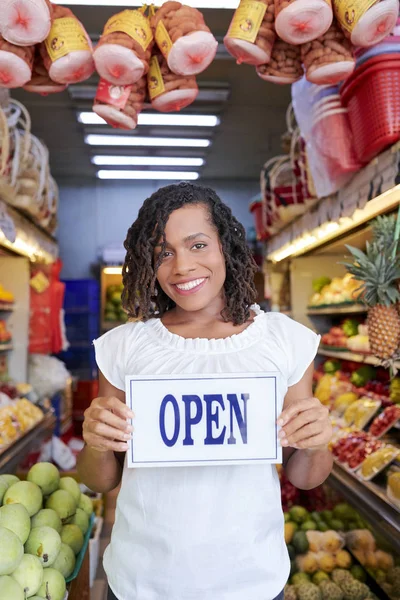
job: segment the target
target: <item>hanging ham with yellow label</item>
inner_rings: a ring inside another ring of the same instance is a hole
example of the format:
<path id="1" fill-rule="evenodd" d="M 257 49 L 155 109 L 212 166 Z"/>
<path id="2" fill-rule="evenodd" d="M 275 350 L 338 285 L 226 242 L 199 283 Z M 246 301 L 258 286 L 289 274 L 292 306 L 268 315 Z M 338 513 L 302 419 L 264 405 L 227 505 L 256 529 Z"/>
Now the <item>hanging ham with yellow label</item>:
<path id="1" fill-rule="evenodd" d="M 31 79 L 32 69 L 34 57 L 34 46 L 21 47 L 10 43 L 5 40 L 0 36 L 0 87 L 9 88 L 9 89 L 21 87 Z"/>
<path id="2" fill-rule="evenodd" d="M 179 111 L 188 106 L 197 98 L 198 92 L 198 88 L 195 76 L 184 76 L 175 74 L 171 71 L 165 58 L 161 53 L 157 53 L 152 57 L 148 77 L 148 87 L 149 95 L 153 108 L 161 112 L 172 112 Z"/>
<path id="3" fill-rule="evenodd" d="M 167 1 L 157 11 L 150 21 L 158 47 L 166 59 L 169 67 L 175 74 L 186 76 L 201 74 L 213 61 L 217 52 L 218 44 L 204 20 L 202 13 L 194 8 L 183 5 L 179 2 Z"/>
<path id="4" fill-rule="evenodd" d="M 273 47 L 270 61 L 267 64 L 258 66 L 256 70 L 260 78 L 266 81 L 278 84 L 292 84 L 301 78 L 304 74 L 302 65 L 300 47 L 291 45 L 281 40 L 277 39 Z"/>
<path id="5" fill-rule="evenodd" d="M 242 0 L 234 15 L 228 32 L 224 39 L 225 46 L 230 54 L 236 58 L 238 64 L 244 63 L 254 65 L 261 65 L 267 63 L 270 59 L 272 49 L 276 36 L 274 26 L 274 0 Z"/>
<path id="6" fill-rule="evenodd" d="M 355 59 L 353 56 L 353 47 L 335 21 L 334 21 L 330 29 L 324 35 L 317 39 L 301 46 L 301 53 L 307 80 L 313 83 L 321 85 L 334 85 L 346 79 L 354 71 L 355 65 Z"/>
<path id="7" fill-rule="evenodd" d="M 49 34 L 53 17 L 53 7 L 49 0 L 0 0 L 0 33 L 2 37 L 11 43 L 22 46 L 30 46 L 41 42 L 45 40 Z"/>
<path id="8" fill-rule="evenodd" d="M 147 84 L 146 77 L 142 77 L 141 79 L 133 84 L 124 86 L 118 86 L 101 79 L 97 91 L 93 108 L 94 112 L 104 119 L 107 123 L 113 127 L 128 130 L 132 130 L 136 128 L 138 123 L 138 117 L 143 108 L 146 95 L 146 88 Z"/>
<path id="9" fill-rule="evenodd" d="M 399 0 L 333 0 L 333 4 L 335 15 L 340 25 L 354 46 L 365 47 L 373 46 L 383 40 L 395 27 L 399 12 Z"/>
<path id="10" fill-rule="evenodd" d="M 39 94 L 45 96 L 50 94 L 62 92 L 66 89 L 66 85 L 55 82 L 51 79 L 43 61 L 43 57 L 41 55 L 39 47 L 36 48 L 33 66 L 32 76 L 29 82 L 25 85 L 23 87 L 26 91 Z"/>
<path id="11" fill-rule="evenodd" d="M 54 20 L 49 35 L 41 45 L 40 50 L 46 70 L 53 81 L 64 84 L 78 83 L 87 79 L 94 73 L 94 63 L 92 53 L 92 46 L 91 41 L 83 26 L 69 9 L 58 5 L 54 5 Z"/>
<path id="12" fill-rule="evenodd" d="M 333 12 L 331 4 L 331 0 L 275 0 L 275 26 L 277 35 L 283 40 L 291 44 L 296 45 L 314 40 L 324 34 L 329 28 L 333 19 Z"/>
<path id="13" fill-rule="evenodd" d="M 144 13 L 143 9 L 137 10 L 125 10 L 111 17 L 105 27 L 100 40 L 94 52 L 94 58 L 97 71 L 101 77 L 116 85 L 130 85 L 141 79 L 148 71 L 154 40 L 148 17 Z"/>

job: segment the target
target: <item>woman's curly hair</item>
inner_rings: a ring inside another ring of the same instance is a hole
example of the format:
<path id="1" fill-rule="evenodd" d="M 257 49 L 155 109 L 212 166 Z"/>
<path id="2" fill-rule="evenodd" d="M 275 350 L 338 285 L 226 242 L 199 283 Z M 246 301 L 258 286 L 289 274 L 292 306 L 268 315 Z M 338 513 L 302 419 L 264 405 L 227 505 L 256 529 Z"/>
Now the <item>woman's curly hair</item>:
<path id="1" fill-rule="evenodd" d="M 254 275 L 257 268 L 245 238 L 245 231 L 243 227 L 232 214 L 231 209 L 223 203 L 213 189 L 184 182 L 161 188 L 145 201 L 139 212 L 138 217 L 129 230 L 124 245 L 127 252 L 123 269 L 123 279 L 124 289 L 122 297 L 124 309 L 128 312 L 129 317 L 145 321 L 153 317 L 161 317 L 167 311 L 174 307 L 175 303 L 165 294 L 158 283 L 156 275 L 166 248 L 165 226 L 172 212 L 187 205 L 202 204 L 208 208 L 211 220 L 219 235 L 226 264 L 226 277 L 224 288 L 226 305 L 222 312 L 223 319 L 236 325 L 244 324 L 250 318 L 250 306 L 256 301 L 256 291 L 254 283 Z M 156 264 L 154 264 L 154 248 L 162 240 L 162 249 Z"/>

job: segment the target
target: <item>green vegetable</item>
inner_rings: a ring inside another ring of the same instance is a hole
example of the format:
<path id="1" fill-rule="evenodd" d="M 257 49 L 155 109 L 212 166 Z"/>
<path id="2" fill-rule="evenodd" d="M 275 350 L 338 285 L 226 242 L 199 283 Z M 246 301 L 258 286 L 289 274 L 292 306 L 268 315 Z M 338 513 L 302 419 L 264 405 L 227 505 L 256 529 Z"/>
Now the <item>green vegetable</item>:
<path id="1" fill-rule="evenodd" d="M 372 366 L 364 365 L 356 371 L 352 373 L 350 380 L 356 387 L 361 387 L 365 386 L 367 382 L 375 378 L 375 370 Z"/>
<path id="2" fill-rule="evenodd" d="M 324 372 L 328 374 L 333 374 L 340 370 L 341 368 L 341 362 L 338 360 L 329 360 L 324 363 L 323 369 L 324 367 Z"/>
<path id="3" fill-rule="evenodd" d="M 331 279 L 327 276 L 323 276 L 313 280 L 312 284 L 313 290 L 316 293 L 320 293 L 324 287 L 330 284 L 331 283 Z"/>
<path id="4" fill-rule="evenodd" d="M 309 544 L 306 533 L 303 531 L 296 531 L 292 539 L 292 545 L 294 548 L 297 554 L 304 554 L 308 552 L 309 548 Z"/>
<path id="5" fill-rule="evenodd" d="M 356 320 L 352 319 L 349 319 L 345 320 L 342 326 L 343 331 L 347 337 L 352 337 L 359 334 L 358 333 L 359 324 Z"/>

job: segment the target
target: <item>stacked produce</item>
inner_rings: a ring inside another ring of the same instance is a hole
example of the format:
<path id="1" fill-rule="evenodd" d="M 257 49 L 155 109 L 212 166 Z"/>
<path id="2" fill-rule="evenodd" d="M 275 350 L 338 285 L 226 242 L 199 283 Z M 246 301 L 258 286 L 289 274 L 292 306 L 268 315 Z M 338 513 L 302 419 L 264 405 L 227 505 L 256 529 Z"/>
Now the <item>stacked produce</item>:
<path id="1" fill-rule="evenodd" d="M 102 79 L 100 80 L 93 107 L 93 111 L 105 120 L 111 126 L 129 130 L 136 128 L 138 121 L 138 117 L 143 108 L 146 95 L 146 78 L 142 77 L 139 81 L 131 85 L 120 86 L 116 86 Z"/>
<path id="2" fill-rule="evenodd" d="M 166 59 L 170 70 L 178 75 L 187 76 L 200 74 L 211 64 L 217 52 L 218 44 L 207 25 L 201 12 L 196 9 L 174 1 L 167 1 L 157 11 L 150 21 L 158 47 Z"/>
<path id="3" fill-rule="evenodd" d="M 122 304 L 122 297 L 123 285 L 121 284 L 119 285 L 111 285 L 107 287 L 106 294 L 106 299 L 104 319 L 109 322 L 116 322 L 125 323 L 127 320 L 127 315 L 123 309 Z"/>
<path id="4" fill-rule="evenodd" d="M 141 8 L 137 10 L 125 10 L 111 17 L 106 24 L 102 35 L 93 55 L 97 71 L 101 77 L 107 81 L 116 85 L 130 85 L 140 80 L 148 71 L 154 39 L 149 19 Z"/>
<path id="5" fill-rule="evenodd" d="M 309 308 L 314 308 L 352 303 L 356 302 L 357 296 L 357 291 L 360 287 L 359 283 L 351 274 L 347 274 L 342 278 L 337 277 L 332 279 L 328 277 L 322 277 L 318 278 L 313 281 L 313 287 L 314 293 L 310 299 L 309 304 Z"/>
<path id="6" fill-rule="evenodd" d="M 346 319 L 338 326 L 332 326 L 328 333 L 324 334 L 321 339 L 321 343 L 326 346 L 339 350 L 349 350 L 366 354 L 370 353 L 369 339 L 368 334 L 368 327 L 364 324 L 359 323 L 359 321 L 355 319 Z"/>
<path id="7" fill-rule="evenodd" d="M 41 409 L 30 402 L 29 400 L 22 398 L 22 399 L 11 401 L 5 405 L 0 406 L 0 452 L 14 442 L 25 433 L 43 419 L 43 413 Z M 1 391 L 0 394 L 5 394 L 5 391 Z M 1 390 L 5 390 L 4 385 Z"/>
<path id="8" fill-rule="evenodd" d="M 72 477 L 61 477 L 56 467 L 50 463 L 38 463 L 29 471 L 26 481 L 20 481 L 15 475 L 0 475 L 0 598 L 19 600 L 35 596 L 53 600 L 63 600 L 66 590 L 66 578 L 69 578 L 75 569 L 76 559 L 84 544 L 84 537 L 89 529 L 93 508 L 91 499 L 82 493 L 77 482 Z"/>

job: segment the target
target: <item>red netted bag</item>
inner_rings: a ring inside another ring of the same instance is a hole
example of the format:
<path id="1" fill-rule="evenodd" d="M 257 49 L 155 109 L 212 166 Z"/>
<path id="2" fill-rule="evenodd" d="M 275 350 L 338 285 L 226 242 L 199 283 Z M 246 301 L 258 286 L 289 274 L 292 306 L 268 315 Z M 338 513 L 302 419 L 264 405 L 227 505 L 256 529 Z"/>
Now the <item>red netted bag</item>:
<path id="1" fill-rule="evenodd" d="M 39 49 L 37 48 L 33 65 L 32 76 L 29 82 L 23 86 L 26 91 L 39 94 L 44 96 L 50 94 L 62 92 L 66 89 L 66 85 L 55 82 L 51 79 L 45 66 Z"/>
<path id="2" fill-rule="evenodd" d="M 146 77 L 142 77 L 139 81 L 129 86 L 116 86 L 102 79 L 100 80 L 93 108 L 93 111 L 101 117 L 110 125 L 114 127 L 129 130 L 135 129 L 138 123 L 138 115 L 142 111 L 146 95 L 146 88 L 147 82 Z"/>
<path id="3" fill-rule="evenodd" d="M 156 53 L 152 58 L 150 68 L 148 75 L 148 85 L 149 95 L 153 108 L 161 112 L 173 112 L 181 110 L 191 104 L 196 98 L 198 94 L 198 87 L 195 76 L 183 76 L 173 73 L 170 69 L 166 60 L 161 53 Z"/>

